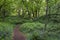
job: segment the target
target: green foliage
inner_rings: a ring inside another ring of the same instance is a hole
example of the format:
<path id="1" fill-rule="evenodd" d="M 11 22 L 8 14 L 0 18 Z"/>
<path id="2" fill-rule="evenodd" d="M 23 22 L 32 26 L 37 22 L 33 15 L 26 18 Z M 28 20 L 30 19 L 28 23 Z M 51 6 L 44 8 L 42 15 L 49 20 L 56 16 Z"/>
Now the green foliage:
<path id="1" fill-rule="evenodd" d="M 20 23 L 20 24 L 28 22 L 32 22 L 32 20 L 24 18 L 21 18 L 13 16 L 14 17 L 7 17 L 5 20 L 5 22 L 9 22 L 13 24 Z"/>
<path id="2" fill-rule="evenodd" d="M 56 23 L 60 23 L 60 14 L 56 14 L 58 13 L 54 14 L 48 14 L 46 18 L 46 15 L 40 17 L 38 21 L 42 23 L 44 23 L 49 22 L 47 23 L 51 22 Z"/>
<path id="3" fill-rule="evenodd" d="M 9 37 L 11 32 L 12 34 L 13 29 L 13 25 L 12 24 L 13 24 L 19 23 L 23 25 L 21 26 L 20 27 L 20 31 L 21 31 L 26 34 L 27 38 L 27 40 L 60 40 L 60 26 L 59 28 L 60 24 L 60 0 L 0 0 L 0 22 L 1 22 L 0 25 L 0 32 L 2 37 L 4 37 L 4 38 L 0 38 L 0 40 L 4 40 L 5 37 L 4 35 L 8 33 L 9 35 Z M 11 38 L 10 37 L 8 38 L 8 36 L 5 40 L 9 40 L 10 39 L 11 40 Z M 45 26 L 46 22 L 47 24 L 46 30 L 45 31 Z M 3 24 L 1 21 L 4 21 Z M 10 22 L 8 23 L 4 23 L 5 22 Z M 11 24 L 9 23 L 13 23 Z"/>
<path id="4" fill-rule="evenodd" d="M 21 27 L 20 25 L 20 31 L 21 31 L 26 34 L 27 38 L 27 40 L 60 40 L 59 36 L 60 38 L 59 34 L 60 36 L 60 26 L 59 28 L 60 24 L 59 26 L 60 23 L 57 24 L 53 23 L 48 23 L 46 29 L 47 30 L 43 30 L 45 29 L 45 24 L 37 23 L 24 23 L 24 25 L 23 23 Z"/>
<path id="5" fill-rule="evenodd" d="M 6 23 L 0 22 L 0 40 L 12 40 L 13 32 L 13 25 L 9 24 L 11 23 Z"/>
<path id="6" fill-rule="evenodd" d="M 36 31 L 42 29 L 44 26 L 44 24 L 38 23 L 25 23 L 21 25 L 23 26 L 19 27 L 22 29 L 19 30 L 23 30 L 21 31 L 26 30 L 23 32 L 30 33 L 31 33 L 36 30 Z"/>
<path id="7" fill-rule="evenodd" d="M 33 40 L 33 38 L 34 36 L 39 36 L 40 32 L 40 30 L 43 30 L 44 26 L 44 24 L 42 24 L 38 22 L 39 23 L 25 23 L 21 25 L 23 26 L 20 26 L 20 31 L 21 31 L 26 34 L 27 38 L 27 40 Z M 38 38 L 40 37 L 36 37 Z"/>

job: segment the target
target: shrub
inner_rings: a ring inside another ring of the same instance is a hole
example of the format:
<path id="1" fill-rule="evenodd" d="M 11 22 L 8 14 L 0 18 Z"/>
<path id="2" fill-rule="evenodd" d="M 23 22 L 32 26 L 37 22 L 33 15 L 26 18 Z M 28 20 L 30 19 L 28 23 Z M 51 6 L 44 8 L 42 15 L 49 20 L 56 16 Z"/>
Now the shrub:
<path id="1" fill-rule="evenodd" d="M 25 23 L 20 26 L 20 31 L 26 34 L 27 38 L 27 40 L 60 40 L 59 36 L 60 38 L 60 23 L 56 24 L 52 23 L 48 23 L 46 29 L 47 30 L 44 30 L 45 26 L 45 24 L 39 23 Z"/>
<path id="2" fill-rule="evenodd" d="M 27 33 L 34 32 L 35 30 L 38 31 L 36 30 L 41 30 L 44 26 L 44 24 L 38 23 L 26 23 L 22 24 L 22 26 L 20 28 L 20 30 Z"/>
<path id="3" fill-rule="evenodd" d="M 20 31 L 21 31 L 26 34 L 27 38 L 27 40 L 35 40 L 32 38 L 36 36 L 40 37 L 40 30 L 43 30 L 44 26 L 44 24 L 38 23 L 25 23 L 20 26 Z M 39 38 L 39 40 L 40 40 L 40 39 Z"/>
<path id="4" fill-rule="evenodd" d="M 12 40 L 12 35 L 13 37 L 12 33 L 13 35 L 13 25 L 12 25 L 9 23 L 0 23 L 0 40 Z"/>
<path id="5" fill-rule="evenodd" d="M 21 23 L 32 22 L 32 20 L 22 18 L 18 17 L 14 16 L 16 17 L 9 17 L 5 18 L 7 23 L 8 22 L 15 24 L 18 23 Z"/>

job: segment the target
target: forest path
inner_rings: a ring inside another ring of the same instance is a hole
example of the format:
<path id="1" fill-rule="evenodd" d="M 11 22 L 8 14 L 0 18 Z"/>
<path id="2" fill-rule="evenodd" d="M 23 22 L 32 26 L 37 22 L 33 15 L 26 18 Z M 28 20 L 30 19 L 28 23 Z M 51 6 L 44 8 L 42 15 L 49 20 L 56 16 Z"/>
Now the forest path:
<path id="1" fill-rule="evenodd" d="M 17 24 L 14 29 L 13 34 L 13 40 L 26 40 L 26 39 L 25 35 L 21 32 L 19 30 L 20 25 L 18 24 Z"/>

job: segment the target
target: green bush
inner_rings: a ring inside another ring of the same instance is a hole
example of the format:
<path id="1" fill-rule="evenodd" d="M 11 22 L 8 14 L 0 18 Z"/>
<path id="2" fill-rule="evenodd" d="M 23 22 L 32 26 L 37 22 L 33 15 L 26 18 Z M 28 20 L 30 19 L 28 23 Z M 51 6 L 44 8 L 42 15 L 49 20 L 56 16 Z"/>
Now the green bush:
<path id="1" fill-rule="evenodd" d="M 21 23 L 32 22 L 32 20 L 26 19 L 20 17 L 12 16 L 14 17 L 9 17 L 5 18 L 5 21 L 8 22 L 15 24 L 17 23 Z"/>
<path id="2" fill-rule="evenodd" d="M 40 17 L 38 21 L 42 23 L 44 23 L 49 22 L 47 23 L 51 22 L 56 23 L 60 23 L 60 14 L 48 14 L 46 18 L 46 15 Z"/>
<path id="3" fill-rule="evenodd" d="M 9 23 L 4 23 L 0 22 L 0 40 L 12 40 L 12 35 L 13 37 L 12 33 L 13 35 L 13 25 L 12 25 Z"/>
<path id="4" fill-rule="evenodd" d="M 38 23 L 26 23 L 22 24 L 20 28 L 22 28 L 20 30 L 27 33 L 34 32 L 35 30 L 38 31 L 36 30 L 41 30 L 44 26 L 44 24 Z"/>
<path id="5" fill-rule="evenodd" d="M 60 23 L 48 23 L 47 28 L 46 27 L 47 35 L 46 33 L 47 37 L 46 35 L 46 40 L 60 40 L 59 36 L 60 38 Z"/>
<path id="6" fill-rule="evenodd" d="M 43 30 L 45 29 L 45 24 L 39 23 L 25 23 L 20 26 L 20 31 L 26 34 L 27 38 L 27 40 L 60 40 L 59 36 L 60 38 L 60 23 L 56 24 L 52 23 L 48 23 L 46 29 L 47 30 Z"/>
<path id="7" fill-rule="evenodd" d="M 20 26 L 20 31 L 21 31 L 26 34 L 27 38 L 27 40 L 35 40 L 33 39 L 33 35 L 36 36 L 40 36 L 40 30 L 43 30 L 44 26 L 44 24 L 38 23 L 25 23 Z M 39 38 L 39 40 L 40 40 L 40 39 Z"/>

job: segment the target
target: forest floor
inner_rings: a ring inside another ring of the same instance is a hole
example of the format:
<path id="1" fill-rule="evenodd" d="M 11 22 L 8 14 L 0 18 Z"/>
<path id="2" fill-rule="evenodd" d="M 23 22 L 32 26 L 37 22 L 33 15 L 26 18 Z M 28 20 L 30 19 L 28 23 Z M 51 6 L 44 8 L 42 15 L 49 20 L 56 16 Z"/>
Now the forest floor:
<path id="1" fill-rule="evenodd" d="M 18 23 L 16 26 L 15 24 L 14 32 L 13 36 L 14 34 L 13 39 L 14 40 L 25 40 L 26 39 L 23 33 L 19 31 L 19 29 L 20 25 Z"/>

